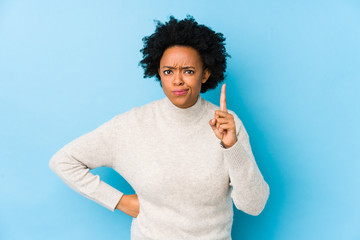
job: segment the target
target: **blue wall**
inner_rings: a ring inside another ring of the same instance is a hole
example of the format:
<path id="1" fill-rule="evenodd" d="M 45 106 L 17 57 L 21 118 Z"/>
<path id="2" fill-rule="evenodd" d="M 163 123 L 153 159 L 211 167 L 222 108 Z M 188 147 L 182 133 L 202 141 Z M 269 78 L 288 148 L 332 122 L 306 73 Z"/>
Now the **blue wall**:
<path id="1" fill-rule="evenodd" d="M 227 92 L 228 108 L 234 110 L 243 121 L 248 132 L 257 163 L 270 187 L 270 198 L 263 212 L 256 218 L 235 209 L 232 239 L 274 239 L 278 240 L 299 239 L 360 239 L 359 143 L 360 89 L 360 1 L 324 1 L 218 1 L 160 1 L 32 1 L 4 0 L 0 2 L 0 162 L 0 239 L 130 239 L 131 217 L 118 210 L 114 213 L 76 193 L 62 182 L 47 166 L 52 155 L 68 142 L 95 128 L 115 115 L 165 96 L 157 81 L 142 78 L 142 69 L 137 65 L 141 58 L 142 37 L 151 34 L 155 28 L 154 18 L 165 22 L 171 13 L 180 19 L 191 13 L 198 22 L 209 26 L 227 37 L 227 49 L 231 56 L 228 63 Z M 101 168 L 91 171 L 126 194 L 135 193 L 130 185 L 111 169 Z M 209 101 L 219 105 L 220 87 L 203 95 Z"/>

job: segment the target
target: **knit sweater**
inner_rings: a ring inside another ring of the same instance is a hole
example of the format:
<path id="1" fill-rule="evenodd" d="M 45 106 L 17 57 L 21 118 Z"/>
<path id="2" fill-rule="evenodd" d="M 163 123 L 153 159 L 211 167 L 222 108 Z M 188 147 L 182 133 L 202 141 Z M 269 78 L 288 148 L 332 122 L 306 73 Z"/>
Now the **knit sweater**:
<path id="1" fill-rule="evenodd" d="M 132 219 L 131 240 L 170 240 L 184 239 L 230 240 L 233 220 L 233 201 L 236 208 L 250 215 L 257 215 L 262 212 L 269 196 L 269 188 L 257 166 L 250 146 L 249 137 L 242 122 L 233 111 L 227 110 L 234 116 L 238 141 L 231 148 L 224 148 L 209 124 L 209 120 L 213 118 L 215 111 L 220 108 L 199 96 L 196 103 L 188 108 L 179 108 L 166 97 L 117 115 L 94 130 L 81 136 L 62 147 L 50 160 L 49 166 L 66 184 L 79 193 L 114 212 L 123 193 L 101 180 L 99 176 L 93 174 L 88 170 L 103 166 L 113 168 L 132 186 L 138 196 L 140 208 L 138 217 Z"/>

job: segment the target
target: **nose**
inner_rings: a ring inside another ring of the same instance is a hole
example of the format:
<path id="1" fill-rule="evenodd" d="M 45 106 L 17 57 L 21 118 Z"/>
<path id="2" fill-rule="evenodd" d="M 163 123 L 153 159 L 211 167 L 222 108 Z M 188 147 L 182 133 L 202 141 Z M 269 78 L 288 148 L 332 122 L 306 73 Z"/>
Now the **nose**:
<path id="1" fill-rule="evenodd" d="M 179 85 L 183 85 L 184 83 L 182 74 L 179 72 L 176 74 L 175 73 L 173 84 L 177 86 Z"/>

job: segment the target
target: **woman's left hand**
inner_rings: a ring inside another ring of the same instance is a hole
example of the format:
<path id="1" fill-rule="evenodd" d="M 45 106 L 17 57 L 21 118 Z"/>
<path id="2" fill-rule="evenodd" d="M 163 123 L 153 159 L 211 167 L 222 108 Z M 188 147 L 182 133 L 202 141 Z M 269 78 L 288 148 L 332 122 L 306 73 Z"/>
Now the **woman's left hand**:
<path id="1" fill-rule="evenodd" d="M 234 118 L 232 114 L 228 113 L 226 105 L 226 101 L 225 90 L 226 85 L 224 83 L 222 86 L 220 100 L 220 110 L 216 110 L 215 113 L 215 117 L 209 121 L 209 123 L 213 130 L 216 136 L 217 137 L 222 141 L 223 145 L 227 148 L 229 148 L 234 145 L 237 141 L 236 132 L 236 128 Z"/>

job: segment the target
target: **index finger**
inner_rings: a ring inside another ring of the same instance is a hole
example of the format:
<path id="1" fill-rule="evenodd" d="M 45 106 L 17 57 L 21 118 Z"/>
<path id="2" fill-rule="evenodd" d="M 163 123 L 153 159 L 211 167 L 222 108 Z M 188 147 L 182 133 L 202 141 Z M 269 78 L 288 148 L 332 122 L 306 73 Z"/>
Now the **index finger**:
<path id="1" fill-rule="evenodd" d="M 220 110 L 222 111 L 227 112 L 226 100 L 226 96 L 225 92 L 226 84 L 223 84 L 222 86 L 220 98 Z"/>

